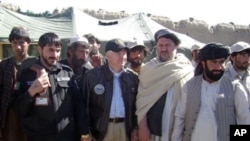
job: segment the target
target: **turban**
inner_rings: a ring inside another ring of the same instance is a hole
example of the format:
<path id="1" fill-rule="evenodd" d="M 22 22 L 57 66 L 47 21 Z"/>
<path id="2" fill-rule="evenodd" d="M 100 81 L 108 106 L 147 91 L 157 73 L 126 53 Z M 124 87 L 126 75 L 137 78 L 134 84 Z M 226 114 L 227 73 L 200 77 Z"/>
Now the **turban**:
<path id="1" fill-rule="evenodd" d="M 223 45 L 219 43 L 210 43 L 206 45 L 200 50 L 200 51 L 198 55 L 199 60 L 203 61 L 204 60 L 211 60 L 223 58 L 227 58 L 230 54 L 230 50 L 228 46 Z"/>

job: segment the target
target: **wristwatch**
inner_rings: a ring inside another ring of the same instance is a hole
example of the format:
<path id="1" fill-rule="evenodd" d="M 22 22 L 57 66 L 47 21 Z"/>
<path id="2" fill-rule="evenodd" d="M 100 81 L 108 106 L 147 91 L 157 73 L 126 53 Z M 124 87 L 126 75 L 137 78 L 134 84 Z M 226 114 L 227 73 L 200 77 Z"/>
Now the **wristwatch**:
<path id="1" fill-rule="evenodd" d="M 89 138 L 89 134 L 84 134 L 86 135 L 81 135 L 81 138 L 84 139 L 88 139 Z"/>

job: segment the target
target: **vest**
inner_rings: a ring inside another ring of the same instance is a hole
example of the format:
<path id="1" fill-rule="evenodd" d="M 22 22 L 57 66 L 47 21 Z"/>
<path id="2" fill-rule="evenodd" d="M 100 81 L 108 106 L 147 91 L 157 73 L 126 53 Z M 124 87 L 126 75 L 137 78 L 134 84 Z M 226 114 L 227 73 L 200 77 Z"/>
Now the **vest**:
<path id="1" fill-rule="evenodd" d="M 147 121 L 148 127 L 151 133 L 155 135 L 160 136 L 162 135 L 162 118 L 163 112 L 165 105 L 166 101 L 167 91 L 166 93 L 162 95 L 158 101 L 151 107 L 147 114 Z"/>
<path id="2" fill-rule="evenodd" d="M 234 86 L 232 82 L 229 78 L 225 77 L 222 77 L 219 91 L 219 95 L 224 94 L 224 96 L 218 96 L 216 104 L 215 114 L 217 123 L 217 135 L 219 140 L 222 141 L 229 141 L 230 127 L 231 124 L 236 124 L 236 120 L 234 100 Z M 202 75 L 200 75 L 193 78 L 189 81 L 187 83 L 187 106 L 184 125 L 185 125 L 184 130 L 184 134 L 183 141 L 190 141 L 193 130 L 195 126 L 201 105 L 201 89 Z"/>

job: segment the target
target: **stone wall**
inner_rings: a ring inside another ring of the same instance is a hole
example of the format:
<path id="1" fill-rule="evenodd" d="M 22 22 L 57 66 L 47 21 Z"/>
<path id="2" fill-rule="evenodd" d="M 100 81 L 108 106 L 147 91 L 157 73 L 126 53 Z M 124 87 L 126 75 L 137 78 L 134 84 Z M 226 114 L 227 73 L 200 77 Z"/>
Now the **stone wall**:
<path id="1" fill-rule="evenodd" d="M 177 24 L 179 25 L 174 28 L 175 31 L 186 34 L 195 39 L 205 43 L 212 42 L 219 42 L 224 44 L 231 45 L 238 41 L 244 41 L 250 43 L 250 30 L 249 26 L 241 25 L 236 25 L 232 23 L 220 23 L 214 26 L 210 26 L 204 22 L 203 21 L 193 20 L 194 21 L 188 20 L 182 20 Z"/>

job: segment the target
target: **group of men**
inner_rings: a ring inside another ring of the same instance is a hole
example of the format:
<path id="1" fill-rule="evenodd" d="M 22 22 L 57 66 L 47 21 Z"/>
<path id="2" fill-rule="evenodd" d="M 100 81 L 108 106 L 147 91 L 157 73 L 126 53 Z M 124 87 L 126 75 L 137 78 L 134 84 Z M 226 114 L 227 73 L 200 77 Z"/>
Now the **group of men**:
<path id="1" fill-rule="evenodd" d="M 70 40 L 66 60 L 60 60 L 60 56 L 62 45 L 61 41 L 57 34 L 52 32 L 41 34 L 38 43 L 38 57 L 28 57 L 28 47 L 31 41 L 27 29 L 20 27 L 15 27 L 11 32 L 9 38 L 14 54 L 10 57 L 3 59 L 0 63 L 0 108 L 2 140 L 7 141 L 97 141 L 171 141 L 198 141 L 202 140 L 213 141 L 229 141 L 229 126 L 235 124 L 250 124 L 250 103 L 248 99 L 250 95 L 249 68 L 250 44 L 243 42 L 238 42 L 230 47 L 217 43 L 209 43 L 202 47 L 195 45 L 192 49 L 193 63 L 182 54 L 177 53 L 177 49 L 181 41 L 175 34 L 162 29 L 155 33 L 156 49 L 156 57 L 145 63 L 142 62 L 149 52 L 147 47 L 141 43 L 128 46 L 120 39 L 112 39 L 106 43 L 104 56 L 99 53 L 100 41 L 94 36 L 89 34 L 82 37 L 75 37 Z M 227 64 L 227 58 L 231 58 Z"/>

